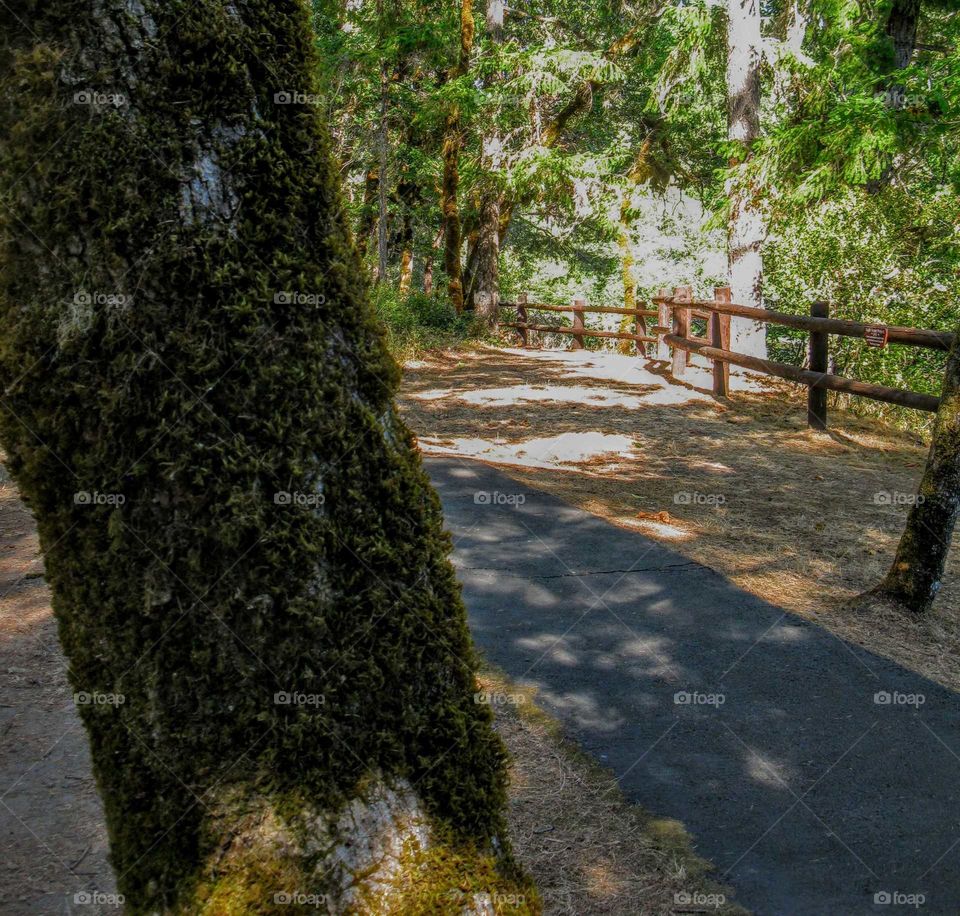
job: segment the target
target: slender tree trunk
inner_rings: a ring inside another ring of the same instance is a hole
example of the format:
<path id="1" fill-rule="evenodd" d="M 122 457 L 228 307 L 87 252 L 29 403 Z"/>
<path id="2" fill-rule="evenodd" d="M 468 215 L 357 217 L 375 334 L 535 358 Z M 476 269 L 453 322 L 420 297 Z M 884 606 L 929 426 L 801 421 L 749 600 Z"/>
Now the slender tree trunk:
<path id="1" fill-rule="evenodd" d="M 444 238 L 444 228 L 442 224 L 433 241 L 424 261 L 423 290 L 426 296 L 431 296 L 433 289 L 433 269 L 435 253 L 440 247 Z"/>
<path id="2" fill-rule="evenodd" d="M 731 161 L 732 167 L 748 158 L 752 144 L 759 136 L 761 37 L 761 21 L 760 0 L 728 0 L 728 50 L 727 73 L 728 113 L 728 138 L 741 145 L 742 153 Z M 762 307 L 763 266 L 761 249 L 765 227 L 761 215 L 751 201 L 753 189 L 732 181 L 727 185 L 731 211 L 728 229 L 728 261 L 733 301 L 755 307 Z M 734 317 L 731 322 L 731 348 L 750 355 L 766 357 L 765 327 L 762 323 Z"/>
<path id="3" fill-rule="evenodd" d="M 937 414 L 931 447 L 916 503 L 911 507 L 892 567 L 875 593 L 917 613 L 929 611 L 940 587 L 960 504 L 960 327 L 947 362 L 940 407 Z"/>
<path id="4" fill-rule="evenodd" d="M 413 274 L 414 216 L 416 208 L 420 200 L 420 190 L 418 185 L 412 181 L 406 175 L 398 182 L 397 195 L 401 213 L 401 228 L 399 240 L 399 246 L 401 253 L 399 283 L 399 290 L 402 296 L 406 296 L 410 290 Z"/>
<path id="5" fill-rule="evenodd" d="M 442 154 L 443 164 L 443 173 L 441 189 L 441 206 L 445 230 L 445 243 L 444 262 L 450 301 L 455 311 L 459 314 L 464 310 L 464 293 L 461 260 L 462 236 L 458 200 L 459 178 L 459 156 L 463 141 L 459 105 L 454 105 L 447 116 Z M 451 69 L 449 76 L 451 80 L 458 79 L 468 73 L 475 29 L 471 0 L 461 0 L 460 13 L 460 46 L 457 64 Z"/>
<path id="6" fill-rule="evenodd" d="M 385 281 L 387 276 L 388 252 L 388 199 L 389 191 L 388 168 L 389 141 L 388 124 L 388 105 L 389 83 L 387 64 L 385 60 L 381 64 L 380 124 L 378 131 L 379 180 L 378 189 L 378 264 L 376 278 L 377 282 Z"/>
<path id="7" fill-rule="evenodd" d="M 630 215 L 631 193 L 633 189 L 632 183 L 628 188 L 621 203 L 619 214 L 619 243 L 621 263 L 621 273 L 624 291 L 623 307 L 629 309 L 635 309 L 637 304 L 633 249 L 630 235 L 631 223 Z M 618 342 L 618 350 L 623 353 L 628 354 L 633 352 L 635 348 L 633 342 L 624 340 Z M 633 332 L 634 320 L 629 316 L 623 316 L 620 327 L 621 331 Z"/>
<path id="8" fill-rule="evenodd" d="M 379 174 L 376 169 L 372 168 L 367 171 L 365 178 L 363 203 L 357 231 L 357 246 L 362 260 L 365 259 L 370 239 L 377 223 Z"/>
<path id="9" fill-rule="evenodd" d="M 501 192 L 494 179 L 490 187 L 485 188 L 481 200 L 477 246 L 477 267 L 471 278 L 472 299 L 477 317 L 489 328 L 493 328 L 498 320 L 500 298 L 499 279 Z M 485 167 L 493 174 L 502 166 L 502 142 L 493 119 L 483 142 L 483 158 Z M 486 12 L 486 32 L 492 44 L 498 45 L 503 41 L 504 19 L 504 0 L 488 0 Z"/>
<path id="10" fill-rule="evenodd" d="M 523 895 L 531 912 L 535 896 L 512 871 L 504 832 L 504 754 L 486 706 L 475 703 L 475 661 L 437 500 L 392 401 L 399 377 L 378 328 L 344 216 L 321 113 L 311 104 L 317 69 L 305 4 L 246 0 L 8 0 L 0 6 L 0 195 L 12 205 L 0 207 L 0 435 L 11 472 L 36 516 L 58 624 L 106 813 L 114 868 L 130 914 L 283 914 L 304 894 L 323 912 L 430 913 L 440 899 L 453 913 L 467 910 L 474 891 Z"/>

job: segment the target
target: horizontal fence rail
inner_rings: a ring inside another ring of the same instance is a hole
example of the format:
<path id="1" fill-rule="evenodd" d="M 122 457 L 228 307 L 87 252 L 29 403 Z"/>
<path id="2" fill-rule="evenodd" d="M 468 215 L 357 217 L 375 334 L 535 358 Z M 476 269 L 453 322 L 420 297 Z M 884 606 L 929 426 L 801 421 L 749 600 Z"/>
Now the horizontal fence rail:
<path id="1" fill-rule="evenodd" d="M 587 337 L 633 341 L 639 353 L 645 353 L 644 343 L 657 343 L 658 338 L 647 331 L 647 319 L 657 317 L 659 310 L 651 308 L 633 308 L 606 306 L 587 306 L 585 299 L 575 299 L 570 306 L 529 303 L 524 295 L 515 302 L 500 302 L 500 308 L 516 309 L 516 321 L 498 321 L 500 326 L 517 330 L 523 347 L 529 346 L 529 331 L 560 334 L 572 337 L 572 349 L 583 349 Z M 634 317 L 634 332 L 594 330 L 586 327 L 584 320 L 585 314 L 616 314 Z M 571 326 L 551 325 L 530 322 L 529 311 L 567 313 L 572 315 Z"/>
<path id="2" fill-rule="evenodd" d="M 659 324 L 655 330 L 661 334 L 661 357 L 668 348 L 673 348 L 672 371 L 675 377 L 683 376 L 689 353 L 698 353 L 714 362 L 714 393 L 723 396 L 729 392 L 728 367 L 732 364 L 808 386 L 808 426 L 825 430 L 827 423 L 826 391 L 832 390 L 919 410 L 936 412 L 941 399 L 931 395 L 864 382 L 829 373 L 829 335 L 864 338 L 870 346 L 885 347 L 888 343 L 946 351 L 953 345 L 954 334 L 939 331 L 863 323 L 829 318 L 829 305 L 822 302 L 812 303 L 810 316 L 796 315 L 732 303 L 729 288 L 715 288 L 715 300 L 693 300 L 691 287 L 676 287 L 671 295 L 664 289 L 654 300 L 659 306 Z M 729 329 L 731 316 L 809 331 L 809 369 L 736 352 L 729 350 Z M 690 333 L 691 320 L 706 318 L 709 338 L 696 337 Z"/>

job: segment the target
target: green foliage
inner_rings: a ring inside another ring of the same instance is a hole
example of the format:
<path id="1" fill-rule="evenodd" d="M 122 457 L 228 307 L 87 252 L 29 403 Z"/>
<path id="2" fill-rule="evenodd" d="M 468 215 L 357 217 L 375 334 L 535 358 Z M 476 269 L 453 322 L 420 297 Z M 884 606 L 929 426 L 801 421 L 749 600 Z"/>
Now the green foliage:
<path id="1" fill-rule="evenodd" d="M 384 324 L 390 348 L 395 358 L 400 361 L 416 357 L 429 350 L 455 347 L 476 336 L 478 332 L 473 317 L 467 314 L 458 316 L 453 312 L 443 291 L 436 291 L 430 296 L 417 292 L 404 297 L 393 285 L 381 284 L 373 290 L 373 300 L 377 315 Z"/>

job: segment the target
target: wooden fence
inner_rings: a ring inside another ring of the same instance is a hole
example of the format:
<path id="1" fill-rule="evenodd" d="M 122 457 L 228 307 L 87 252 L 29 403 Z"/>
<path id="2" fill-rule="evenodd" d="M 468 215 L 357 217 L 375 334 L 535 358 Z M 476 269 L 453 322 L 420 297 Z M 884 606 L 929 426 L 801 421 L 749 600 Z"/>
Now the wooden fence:
<path id="1" fill-rule="evenodd" d="M 689 353 L 697 353 L 713 361 L 713 392 L 721 397 L 729 394 L 729 365 L 735 365 L 802 384 L 808 387 L 808 426 L 825 430 L 827 423 L 827 391 L 832 390 L 915 409 L 936 412 L 940 398 L 926 394 L 859 381 L 828 373 L 829 335 L 837 335 L 863 338 L 870 346 L 883 347 L 892 344 L 927 348 L 945 351 L 952 345 L 953 335 L 945 332 L 884 325 L 873 325 L 829 318 L 829 305 L 823 302 L 812 303 L 809 317 L 731 303 L 730 288 L 715 288 L 713 300 L 693 300 L 691 287 L 676 287 L 671 295 L 664 289 L 654 300 L 660 308 L 659 326 L 655 330 L 663 333 L 662 344 L 673 348 L 672 371 L 675 377 L 683 376 Z M 730 351 L 730 317 L 737 317 L 809 331 L 809 369 Z M 691 335 L 692 320 L 703 318 L 708 326 L 708 338 Z"/>
<path id="2" fill-rule="evenodd" d="M 649 335 L 647 328 L 647 318 L 658 317 L 658 309 L 630 308 L 599 306 L 587 306 L 585 299 L 575 299 L 570 307 L 528 303 L 526 295 L 520 295 L 517 302 L 501 302 L 499 306 L 516 310 L 516 321 L 499 322 L 500 326 L 512 328 L 518 331 L 523 347 L 530 346 L 529 331 L 553 333 L 572 336 L 572 349 L 583 349 L 585 337 L 603 338 L 634 341 L 638 353 L 645 353 L 644 343 L 657 343 L 657 337 Z M 633 317 L 634 332 L 608 331 L 588 329 L 584 322 L 584 314 L 618 314 Z M 572 313 L 572 324 L 568 326 L 538 324 L 529 322 L 529 311 L 539 312 Z"/>
<path id="3" fill-rule="evenodd" d="M 570 307 L 528 303 L 526 294 L 518 297 L 518 302 L 502 302 L 501 307 L 516 310 L 516 321 L 502 321 L 499 325 L 517 330 L 524 348 L 530 345 L 530 331 L 567 335 L 573 338 L 572 349 L 583 349 L 585 337 L 635 341 L 637 353 L 646 354 L 645 344 L 657 344 L 657 357 L 672 362 L 672 374 L 678 378 L 684 374 L 690 352 L 702 355 L 713 362 L 713 393 L 725 397 L 729 394 L 729 365 L 735 365 L 805 385 L 808 389 L 808 424 L 811 428 L 826 429 L 828 389 L 919 410 L 935 412 L 939 405 L 939 397 L 845 378 L 828 372 L 830 335 L 863 338 L 869 346 L 903 345 L 946 351 L 952 346 L 953 333 L 886 325 L 874 325 L 830 318 L 827 302 L 812 302 L 809 316 L 784 313 L 732 303 L 730 287 L 715 287 L 713 300 L 695 300 L 689 285 L 672 290 L 661 289 L 653 301 L 658 308 L 587 306 L 585 299 L 575 299 Z M 730 351 L 730 326 L 731 316 L 803 330 L 809 332 L 809 369 Z M 588 329 L 583 321 L 585 314 L 617 314 L 633 317 L 634 333 Z M 529 320 L 530 312 L 572 313 L 572 325 L 565 326 L 534 323 Z M 694 322 L 704 322 L 704 335 L 693 334 Z M 656 317 L 657 324 L 648 328 L 647 319 Z"/>

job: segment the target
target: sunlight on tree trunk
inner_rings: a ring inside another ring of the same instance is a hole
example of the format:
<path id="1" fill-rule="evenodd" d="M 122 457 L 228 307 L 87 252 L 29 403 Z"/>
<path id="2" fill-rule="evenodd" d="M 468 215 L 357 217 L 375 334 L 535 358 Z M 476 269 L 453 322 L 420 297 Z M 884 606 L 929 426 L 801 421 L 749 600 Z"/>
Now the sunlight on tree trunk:
<path id="1" fill-rule="evenodd" d="M 72 689 L 113 702 L 79 704 L 105 809 L 113 864 L 129 914 L 280 914 L 291 894 L 313 895 L 326 912 L 424 913 L 440 899 L 450 912 L 473 912 L 478 892 L 519 894 L 533 913 L 536 897 L 513 867 L 504 831 L 505 755 L 486 706 L 476 702 L 475 658 L 437 500 L 392 401 L 400 373 L 387 351 L 350 238 L 322 114 L 315 105 L 317 63 L 305 6 L 291 0 L 139 0 L 135 3 L 9 1 L 0 5 L 0 191 L 16 208 L 0 207 L 0 308 L 5 331 L 0 347 L 0 434 L 11 473 L 36 517 Z"/>
<path id="2" fill-rule="evenodd" d="M 728 139 L 742 145 L 742 153 L 729 164 L 735 165 L 749 157 L 752 144 L 759 136 L 761 37 L 761 17 L 759 0 L 729 0 L 727 51 Z M 732 180 L 727 185 L 730 204 L 730 220 L 728 230 L 728 259 L 733 302 L 756 307 L 762 307 L 762 259 L 761 248 L 764 232 L 762 217 L 751 200 L 752 190 Z M 765 327 L 761 323 L 735 317 L 731 322 L 731 348 L 743 354 L 766 357 Z"/>

